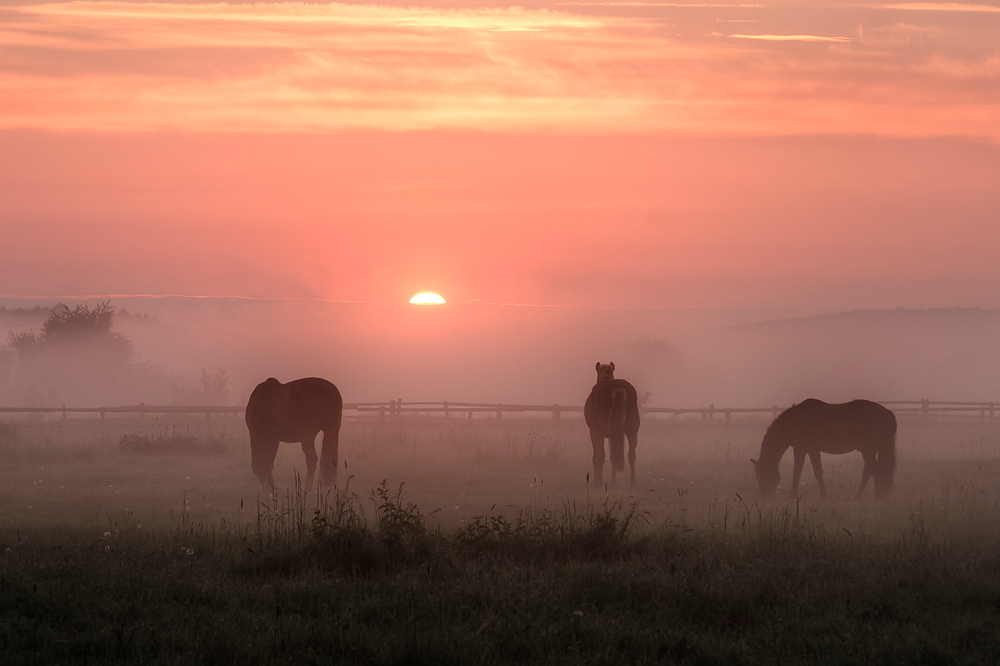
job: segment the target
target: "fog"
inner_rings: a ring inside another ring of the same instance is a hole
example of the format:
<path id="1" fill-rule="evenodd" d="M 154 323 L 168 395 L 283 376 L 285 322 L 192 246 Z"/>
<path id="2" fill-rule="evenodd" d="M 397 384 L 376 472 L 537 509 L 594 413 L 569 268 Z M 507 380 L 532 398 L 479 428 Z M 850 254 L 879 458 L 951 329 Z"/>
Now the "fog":
<path id="1" fill-rule="evenodd" d="M 742 309 L 618 309 L 532 307 L 470 303 L 420 307 L 406 304 L 118 298 L 112 332 L 131 342 L 130 370 L 111 373 L 62 349 L 42 375 L 28 377 L 11 348 L 19 333 L 41 331 L 53 304 L 25 311 L 26 302 L 6 302 L 0 321 L 14 335 L 4 352 L 2 406 L 112 406 L 117 404 L 244 405 L 254 386 L 271 375 L 285 381 L 314 374 L 334 381 L 347 402 L 437 400 L 582 405 L 594 381 L 596 361 L 615 361 L 617 376 L 631 380 L 651 407 L 784 407 L 810 396 L 828 400 L 994 400 L 998 390 L 1000 311 L 967 309 L 858 311 L 839 313 Z M 771 414 L 705 421 L 646 414 L 638 435 L 635 487 L 604 464 L 606 486 L 597 489 L 590 438 L 582 417 L 396 418 L 346 412 L 339 438 L 338 492 L 358 494 L 370 510 L 372 491 L 381 486 L 401 492 L 444 531 L 463 529 L 476 516 L 505 512 L 510 519 L 525 507 L 548 511 L 598 502 L 641 503 L 651 530 L 680 528 L 712 533 L 734 505 L 787 517 L 793 455 L 783 456 L 778 497 L 772 505 L 760 496 L 750 459 L 758 456 Z M 274 468 L 276 495 L 268 496 L 251 469 L 251 446 L 242 414 L 146 414 L 97 419 L 84 415 L 0 418 L 0 465 L 7 485 L 0 495 L 0 512 L 11 525 L 36 528 L 97 522 L 164 527 L 251 523 L 262 502 L 294 501 L 307 466 L 300 445 L 280 445 Z M 994 420 L 899 415 L 897 492 L 890 504 L 854 501 L 863 467 L 861 454 L 823 455 L 828 500 L 820 499 L 812 470 L 805 470 L 794 505 L 796 514 L 829 532 L 897 539 L 919 521 L 935 534 L 994 535 L 1000 522 L 1000 440 Z M 80 303 L 70 302 L 57 312 L 73 312 Z M 225 376 L 223 391 L 209 380 Z M 87 381 L 88 367 L 102 380 Z M 60 373 L 56 361 L 75 367 Z M 30 384 L 42 377 L 54 385 Z"/>
<path id="2" fill-rule="evenodd" d="M 112 330 L 132 343 L 132 364 L 142 370 L 128 382 L 100 385 L 77 373 L 55 373 L 30 396 L 12 380 L 18 375 L 8 347 L 2 399 L 6 406 L 109 406 L 113 404 L 204 403 L 208 396 L 196 394 L 202 374 L 224 372 L 228 380 L 226 403 L 243 404 L 256 384 L 271 375 L 285 381 L 304 376 L 323 376 L 338 385 L 347 402 L 440 400 L 580 405 L 594 381 L 594 363 L 615 361 L 618 376 L 629 379 L 654 407 L 752 407 L 790 404 L 810 396 L 837 402 L 861 397 L 877 400 L 995 400 L 1000 391 L 1000 310 L 966 309 L 853 311 L 836 313 L 751 308 L 617 309 L 499 305 L 474 302 L 431 306 L 388 303 L 341 303 L 215 299 L 126 298 L 111 302 L 117 310 Z M 0 332 L 40 331 L 52 303 L 7 300 L 0 314 Z"/>

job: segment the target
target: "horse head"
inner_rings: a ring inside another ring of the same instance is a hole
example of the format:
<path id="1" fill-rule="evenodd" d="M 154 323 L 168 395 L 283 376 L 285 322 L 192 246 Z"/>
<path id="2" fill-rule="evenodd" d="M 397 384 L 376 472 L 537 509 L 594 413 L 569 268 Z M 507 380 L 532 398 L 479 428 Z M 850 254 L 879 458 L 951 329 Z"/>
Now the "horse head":
<path id="1" fill-rule="evenodd" d="M 614 376 L 615 365 L 612 361 L 610 364 L 603 364 L 597 361 L 596 368 L 598 376 L 597 381 L 612 380 Z"/>
<path id="2" fill-rule="evenodd" d="M 773 467 L 763 465 L 757 460 L 751 459 L 751 463 L 753 464 L 761 495 L 765 497 L 773 497 L 776 493 L 781 477 L 776 463 Z"/>

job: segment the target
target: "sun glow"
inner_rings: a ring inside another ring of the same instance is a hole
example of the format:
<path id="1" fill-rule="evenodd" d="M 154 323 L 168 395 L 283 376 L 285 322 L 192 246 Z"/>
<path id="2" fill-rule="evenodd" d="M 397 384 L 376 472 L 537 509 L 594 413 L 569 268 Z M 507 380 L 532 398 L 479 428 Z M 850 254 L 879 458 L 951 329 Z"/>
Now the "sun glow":
<path id="1" fill-rule="evenodd" d="M 409 302 L 412 304 L 442 304 L 446 303 L 444 298 L 438 294 L 431 292 L 421 292 L 412 297 Z"/>

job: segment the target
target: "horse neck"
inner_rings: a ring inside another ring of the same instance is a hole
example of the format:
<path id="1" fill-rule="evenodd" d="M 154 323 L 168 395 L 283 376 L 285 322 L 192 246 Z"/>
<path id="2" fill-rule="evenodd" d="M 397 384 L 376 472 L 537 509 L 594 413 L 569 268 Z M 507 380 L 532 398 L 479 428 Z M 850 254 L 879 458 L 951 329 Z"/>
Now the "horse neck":
<path id="1" fill-rule="evenodd" d="M 776 466 L 790 445 L 789 440 L 768 430 L 762 441 L 759 459 L 759 464 Z"/>

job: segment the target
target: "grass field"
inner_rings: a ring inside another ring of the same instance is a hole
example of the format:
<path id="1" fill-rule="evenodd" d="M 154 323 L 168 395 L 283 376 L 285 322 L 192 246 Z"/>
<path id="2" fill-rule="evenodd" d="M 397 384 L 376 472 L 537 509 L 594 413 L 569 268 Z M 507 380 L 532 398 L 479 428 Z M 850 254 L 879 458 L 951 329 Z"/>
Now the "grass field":
<path id="1" fill-rule="evenodd" d="M 5 663 L 99 662 L 488 664 L 493 663 L 849 663 L 978 664 L 1000 662 L 1000 428 L 987 425 L 901 425 L 896 497 L 884 503 L 852 500 L 861 469 L 860 455 L 824 458 L 830 497 L 820 502 L 810 474 L 805 474 L 800 498 L 763 503 L 756 498 L 749 459 L 756 454 L 763 426 L 720 429 L 645 424 L 640 434 L 637 488 L 588 489 L 589 442 L 582 423 L 566 421 L 347 423 L 342 434 L 340 492 L 301 494 L 293 483 L 304 462 L 298 446 L 284 445 L 276 467 L 278 498 L 264 497 L 250 471 L 248 443 L 237 422 L 171 426 L 150 420 L 103 433 L 60 424 L 0 432 L 0 647 Z"/>

